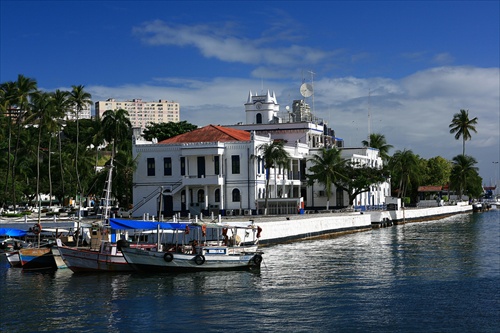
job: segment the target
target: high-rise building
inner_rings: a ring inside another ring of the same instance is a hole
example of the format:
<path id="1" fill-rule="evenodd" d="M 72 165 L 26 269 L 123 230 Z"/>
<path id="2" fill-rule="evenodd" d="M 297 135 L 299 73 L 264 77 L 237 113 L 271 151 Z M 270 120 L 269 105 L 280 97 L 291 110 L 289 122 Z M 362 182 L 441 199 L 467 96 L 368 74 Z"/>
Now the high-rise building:
<path id="1" fill-rule="evenodd" d="M 148 124 L 153 123 L 180 122 L 180 103 L 164 100 L 160 100 L 157 102 L 145 102 L 141 99 L 134 99 L 130 101 L 117 101 L 112 98 L 105 101 L 97 101 L 95 104 L 95 113 L 98 118 L 102 118 L 103 114 L 108 110 L 114 110 L 123 109 L 129 112 L 129 119 L 133 127 L 145 129 Z"/>

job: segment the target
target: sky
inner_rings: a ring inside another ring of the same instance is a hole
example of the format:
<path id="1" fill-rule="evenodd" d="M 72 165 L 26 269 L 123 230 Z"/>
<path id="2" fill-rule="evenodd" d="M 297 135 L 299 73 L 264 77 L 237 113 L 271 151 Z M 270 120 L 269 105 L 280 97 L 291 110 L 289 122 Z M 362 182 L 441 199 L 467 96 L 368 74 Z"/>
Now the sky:
<path id="1" fill-rule="evenodd" d="M 484 185 L 495 185 L 500 177 L 500 1 L 44 1 L 0 0 L 0 83 L 16 80 L 19 74 L 35 79 L 40 90 L 71 89 L 71 85 L 84 85 L 94 101 L 109 99 L 154 101 L 162 99 L 181 103 L 181 120 L 198 125 L 229 125 L 245 121 L 244 106 L 249 93 L 275 92 L 282 111 L 302 97 L 299 90 L 301 83 L 311 83 L 315 93 L 306 99 L 317 117 L 323 118 L 348 147 L 359 147 L 370 133 L 381 133 L 393 147 L 389 154 L 406 149 L 427 159 L 440 155 L 449 160 L 462 153 L 462 140 L 457 140 L 448 131 L 453 115 L 462 109 L 469 110 L 469 118 L 478 117 L 477 131 L 466 144 L 466 154 L 475 157 Z"/>

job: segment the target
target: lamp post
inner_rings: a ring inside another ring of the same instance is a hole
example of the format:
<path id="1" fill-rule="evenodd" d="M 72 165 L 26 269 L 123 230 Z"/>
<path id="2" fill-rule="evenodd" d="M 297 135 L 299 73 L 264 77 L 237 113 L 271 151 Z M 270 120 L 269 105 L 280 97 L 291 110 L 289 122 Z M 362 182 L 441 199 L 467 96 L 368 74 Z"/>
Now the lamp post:
<path id="1" fill-rule="evenodd" d="M 499 167 L 498 168 L 499 161 L 494 161 L 492 162 L 494 165 L 495 171 L 494 176 L 495 174 L 495 191 L 497 195 L 498 193 L 498 187 L 497 189 Z"/>

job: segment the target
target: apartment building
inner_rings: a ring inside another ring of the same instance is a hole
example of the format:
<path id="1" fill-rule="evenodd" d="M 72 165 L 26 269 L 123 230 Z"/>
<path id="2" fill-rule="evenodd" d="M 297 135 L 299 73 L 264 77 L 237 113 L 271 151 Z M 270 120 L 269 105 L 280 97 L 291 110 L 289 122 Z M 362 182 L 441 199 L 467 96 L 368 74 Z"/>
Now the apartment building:
<path id="1" fill-rule="evenodd" d="M 180 122 L 180 103 L 164 100 L 159 100 L 156 102 L 146 102 L 141 99 L 136 99 L 124 101 L 118 101 L 112 98 L 105 101 L 99 101 L 95 102 L 95 113 L 98 118 L 102 118 L 105 111 L 123 109 L 128 111 L 132 127 L 144 129 L 150 123 L 155 123 Z"/>

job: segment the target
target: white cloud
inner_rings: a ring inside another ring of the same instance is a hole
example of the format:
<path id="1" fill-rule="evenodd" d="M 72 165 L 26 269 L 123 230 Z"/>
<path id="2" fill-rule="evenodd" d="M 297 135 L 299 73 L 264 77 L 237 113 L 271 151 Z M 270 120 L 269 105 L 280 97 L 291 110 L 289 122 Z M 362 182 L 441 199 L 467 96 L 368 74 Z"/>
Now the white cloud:
<path id="1" fill-rule="evenodd" d="M 333 78 L 323 78 L 314 82 L 314 111 L 318 117 L 324 118 L 335 131 L 337 136 L 343 138 L 348 146 L 358 146 L 368 133 L 368 112 L 371 116 L 371 132 L 382 133 L 395 148 L 392 153 L 396 150 L 410 149 L 424 158 L 442 156 L 448 159 L 461 153 L 462 142 L 455 140 L 448 127 L 454 114 L 461 109 L 468 109 L 471 117 L 478 117 L 477 134 L 472 132 L 472 140 L 466 143 L 466 153 L 474 156 L 480 162 L 478 166 L 484 172 L 485 182 L 491 178 L 491 161 L 499 161 L 500 81 L 498 68 L 440 67 L 415 73 L 399 80 L 384 78 L 357 78 L 353 77 Z M 123 99 L 140 98 L 147 100 L 167 99 L 181 102 L 181 119 L 200 126 L 211 124 L 229 125 L 245 120 L 244 107 L 249 91 L 256 92 L 275 91 L 282 109 L 294 99 L 300 99 L 299 88 L 301 82 L 294 82 L 274 80 L 246 79 L 220 77 L 208 81 L 174 78 L 156 78 L 153 85 L 128 85 L 117 87 L 89 86 L 88 91 L 92 93 L 94 101 L 110 98 Z M 308 103 L 313 104 L 310 97 Z"/>
<path id="2" fill-rule="evenodd" d="M 196 48 L 207 58 L 215 58 L 223 61 L 257 65 L 262 64 L 277 66 L 293 66 L 300 63 L 316 64 L 320 61 L 332 57 L 335 53 L 296 44 L 292 44 L 281 48 L 278 43 L 283 41 L 283 33 L 273 37 L 242 38 L 236 35 L 234 26 L 186 25 L 172 26 L 160 20 L 144 23 L 140 26 L 133 28 L 133 34 L 149 45 L 172 45 L 184 47 L 188 46 Z"/>

